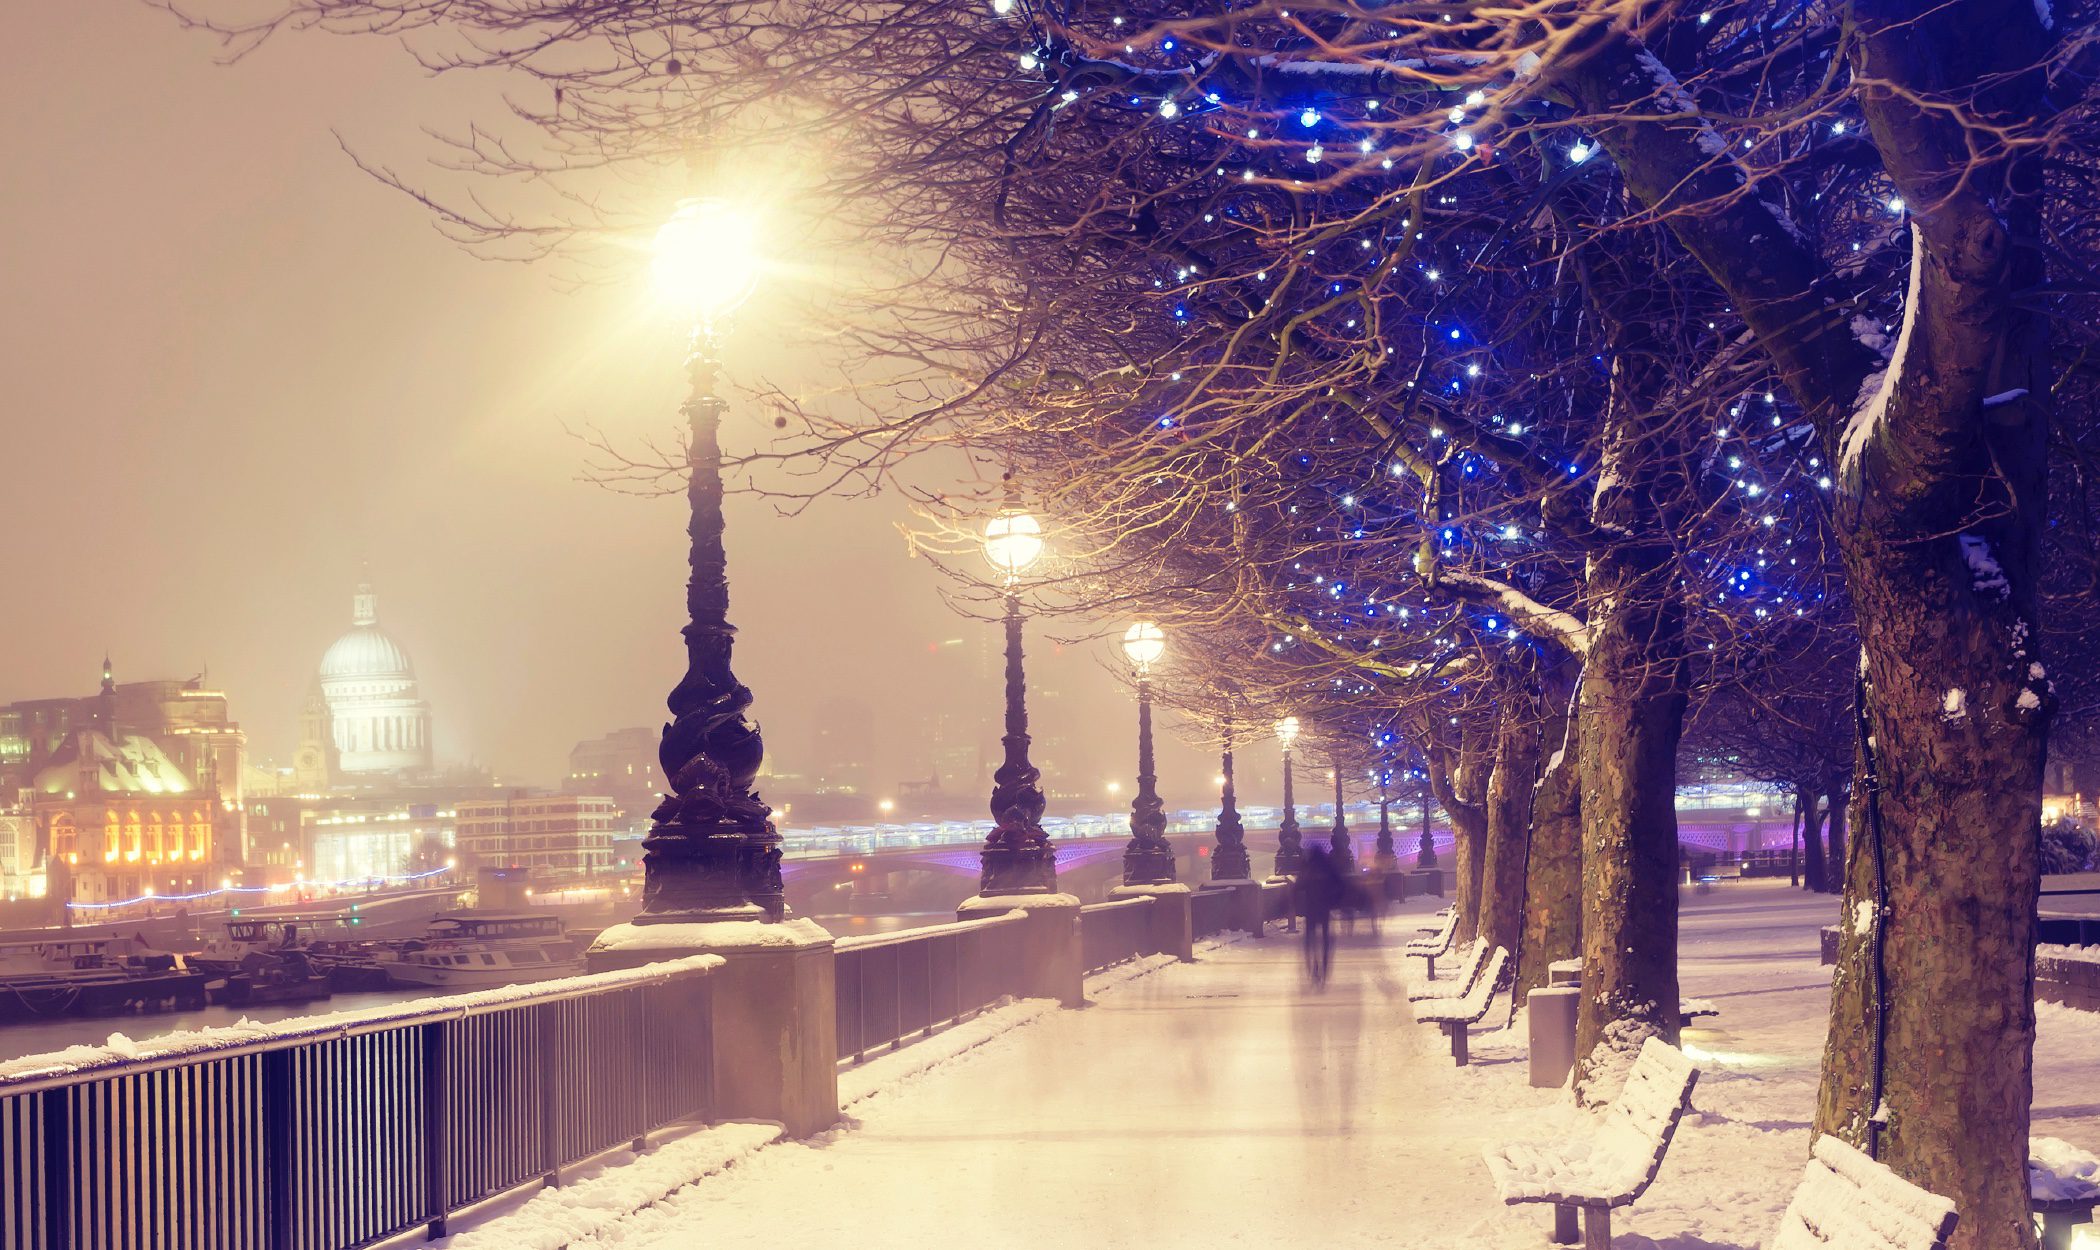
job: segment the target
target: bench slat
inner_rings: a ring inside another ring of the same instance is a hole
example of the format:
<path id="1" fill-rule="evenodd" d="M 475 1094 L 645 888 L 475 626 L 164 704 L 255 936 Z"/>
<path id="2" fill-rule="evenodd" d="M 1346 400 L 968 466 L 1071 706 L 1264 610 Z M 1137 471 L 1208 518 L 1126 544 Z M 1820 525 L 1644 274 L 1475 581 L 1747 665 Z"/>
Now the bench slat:
<path id="1" fill-rule="evenodd" d="M 1466 959 L 1456 976 L 1449 981 L 1437 982 L 1409 991 L 1408 1000 L 1414 1002 L 1463 998 L 1472 988 L 1488 959 L 1491 949 L 1484 939 L 1477 939 L 1469 945 Z"/>
<path id="2" fill-rule="evenodd" d="M 1839 1138 L 1827 1134 L 1816 1139 L 1812 1157 L 1783 1216 L 1771 1250 L 1943 1250 L 1957 1220 L 1953 1203 L 1910 1183 Z"/>
<path id="3" fill-rule="evenodd" d="M 1620 1097 L 1605 1114 L 1596 1134 L 1584 1140 L 1516 1143 L 1485 1151 L 1486 1162 L 1505 1203 L 1546 1202 L 1604 1209 L 1631 1204 L 1653 1182 L 1698 1078 L 1697 1069 L 1675 1048 L 1652 1037 L 1645 1041 Z"/>
<path id="4" fill-rule="evenodd" d="M 1509 954 L 1506 948 L 1496 947 L 1472 987 L 1463 998 L 1430 1000 L 1413 1004 L 1416 1021 L 1446 1024 L 1475 1024 L 1487 1014 L 1508 962 Z"/>

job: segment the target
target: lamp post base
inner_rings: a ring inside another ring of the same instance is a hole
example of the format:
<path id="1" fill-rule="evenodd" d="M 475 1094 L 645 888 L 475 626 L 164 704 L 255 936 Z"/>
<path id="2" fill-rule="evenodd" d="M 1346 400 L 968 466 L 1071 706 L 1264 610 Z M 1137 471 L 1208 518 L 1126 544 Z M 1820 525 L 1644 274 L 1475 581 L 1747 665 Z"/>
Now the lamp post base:
<path id="1" fill-rule="evenodd" d="M 1176 859 L 1172 848 L 1168 843 L 1133 840 L 1126 848 L 1123 858 L 1123 882 L 1125 886 L 1142 886 L 1170 884 L 1176 882 Z"/>
<path id="2" fill-rule="evenodd" d="M 1046 842 L 1042 845 L 1017 847 L 988 845 L 981 852 L 980 896 L 1029 895 L 1055 894 L 1057 890 L 1054 850 Z"/>
<path id="3" fill-rule="evenodd" d="M 700 826 L 677 821 L 655 825 L 645 840 L 643 909 L 631 922 L 640 925 L 750 920 L 780 921 L 784 916 L 778 835 L 768 821 L 755 830 L 727 821 Z"/>

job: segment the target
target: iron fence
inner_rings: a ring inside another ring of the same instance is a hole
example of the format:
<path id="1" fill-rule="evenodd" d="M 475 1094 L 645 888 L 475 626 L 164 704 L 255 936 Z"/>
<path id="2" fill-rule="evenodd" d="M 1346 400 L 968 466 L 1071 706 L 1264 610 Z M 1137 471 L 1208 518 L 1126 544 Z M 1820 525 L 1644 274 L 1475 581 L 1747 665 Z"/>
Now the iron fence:
<path id="1" fill-rule="evenodd" d="M 137 1058 L 108 1053 L 89 1062 L 0 1077 L 0 1248 L 35 1250 L 349 1250 L 426 1226 L 431 1236 L 442 1236 L 449 1214 L 525 1183 L 558 1183 L 564 1168 L 677 1121 L 706 1116 L 713 1103 L 710 956 L 628 970 L 325 1018 L 308 1025 L 227 1030 Z"/>
<path id="2" fill-rule="evenodd" d="M 1265 921 L 1291 920 L 1295 914 L 1293 888 L 1288 882 L 1271 882 L 1264 883 L 1262 894 L 1262 913 Z"/>
<path id="3" fill-rule="evenodd" d="M 1238 921 L 1238 890 L 1228 889 L 1199 889 L 1192 897 L 1192 936 L 1199 939 L 1213 936 L 1234 928 Z"/>
<path id="4" fill-rule="evenodd" d="M 915 1032 L 922 1036 L 945 1024 L 960 1021 L 1023 991 L 1025 911 L 1013 911 L 984 919 L 842 940 L 837 943 L 835 993 L 838 1044 L 841 1058 L 864 1059 L 869 1052 L 885 1046 L 896 1048 Z"/>
<path id="5" fill-rule="evenodd" d="M 1086 971 L 1090 973 L 1155 952 L 1152 936 L 1152 898 L 1133 897 L 1083 906 L 1080 915 L 1081 958 Z"/>

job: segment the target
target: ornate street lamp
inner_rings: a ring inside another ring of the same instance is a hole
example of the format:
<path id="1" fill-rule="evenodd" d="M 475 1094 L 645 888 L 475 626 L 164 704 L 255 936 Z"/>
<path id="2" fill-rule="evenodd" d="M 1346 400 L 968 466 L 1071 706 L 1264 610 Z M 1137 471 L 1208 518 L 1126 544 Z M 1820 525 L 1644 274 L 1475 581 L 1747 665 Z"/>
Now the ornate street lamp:
<path id="1" fill-rule="evenodd" d="M 1431 790 L 1425 773 L 1421 778 L 1422 788 L 1420 796 L 1420 831 L 1417 868 L 1423 870 L 1434 870 L 1437 866 L 1437 858 L 1432 838 L 1431 819 Z"/>
<path id="2" fill-rule="evenodd" d="M 1022 643 L 1022 620 L 1017 589 L 1018 577 L 1040 557 L 1044 545 L 1038 520 L 1012 506 L 986 522 L 984 544 L 987 559 L 1005 580 L 1005 706 L 1004 761 L 995 773 L 990 809 L 996 822 L 981 852 L 980 896 L 1053 893 L 1056 887 L 1054 851 L 1039 821 L 1046 805 L 1040 786 L 1040 773 L 1029 760 Z"/>
<path id="3" fill-rule="evenodd" d="M 1212 857 L 1212 880 L 1217 881 L 1244 881 L 1251 878 L 1251 865 L 1245 845 L 1243 828 L 1236 804 L 1233 744 L 1233 722 L 1228 718 L 1225 728 L 1221 759 L 1221 800 L 1215 835 L 1216 844 Z"/>
<path id="4" fill-rule="evenodd" d="M 1337 870 L 1346 876 L 1355 873 L 1355 862 L 1345 818 L 1342 773 L 1340 757 L 1333 757 L 1334 817 L 1329 839 Z"/>
<path id="5" fill-rule="evenodd" d="M 715 393 L 719 329 L 757 286 L 761 270 L 755 221 L 722 200 L 685 200 L 656 236 L 653 272 L 660 294 L 693 321 L 686 361 L 690 392 L 681 410 L 690 423 L 687 460 L 690 547 L 684 635 L 688 670 L 666 700 L 673 719 L 664 728 L 659 757 L 670 789 L 653 814 L 645 845 L 643 903 L 636 924 L 753 919 L 779 921 L 783 914 L 779 837 L 754 787 L 764 750 L 758 730 L 745 716 L 753 697 L 730 667 L 734 627 L 729 624 L 719 429 L 726 402 Z"/>
<path id="6" fill-rule="evenodd" d="M 1169 884 L 1175 880 L 1174 851 L 1165 838 L 1166 820 L 1163 804 L 1157 794 L 1152 736 L 1150 670 L 1165 651 L 1164 632 L 1152 621 L 1140 621 L 1129 626 L 1121 644 L 1136 673 L 1139 716 L 1138 791 L 1133 800 L 1130 818 L 1132 837 L 1124 852 L 1124 882 L 1125 886 Z"/>
<path id="7" fill-rule="evenodd" d="M 1283 810 L 1279 828 L 1279 837 L 1273 876 L 1286 879 L 1299 871 L 1302 863 L 1301 835 L 1296 816 L 1293 791 L 1293 747 L 1300 731 L 1298 717 L 1288 716 L 1278 722 L 1275 728 L 1276 736 L 1282 748 L 1283 776 Z"/>

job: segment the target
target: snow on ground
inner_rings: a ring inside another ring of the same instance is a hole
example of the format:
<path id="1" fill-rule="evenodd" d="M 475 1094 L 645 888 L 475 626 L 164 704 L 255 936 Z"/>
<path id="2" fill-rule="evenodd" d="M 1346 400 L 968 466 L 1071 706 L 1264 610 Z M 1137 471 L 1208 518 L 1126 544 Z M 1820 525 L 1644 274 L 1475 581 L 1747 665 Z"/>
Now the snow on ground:
<path id="1" fill-rule="evenodd" d="M 1304 984 L 1294 938 L 1207 946 L 1197 964 L 1111 970 L 1120 987 L 1092 980 L 1086 1011 L 1007 1008 L 953 1034 L 895 1054 L 890 1072 L 868 1072 L 848 1126 L 820 1138 L 750 1151 L 635 1215 L 600 1221 L 575 1246 L 648 1250 L 786 1244 L 809 1250 L 916 1247 L 941 1239 L 1033 1249 L 1234 1245 L 1545 1250 L 1551 1215 L 1547 1206 L 1504 1207 L 1495 1197 L 1480 1151 L 1509 1141 L 1585 1131 L 1590 1119 L 1559 1092 L 1527 1085 L 1522 1030 L 1475 1030 L 1472 1067 L 1454 1069 L 1439 1031 L 1412 1022 L 1404 997 L 1421 965 L 1396 953 L 1434 899 L 1390 920 L 1378 940 L 1362 932 L 1341 941 L 1333 982 L 1322 992 Z M 1687 1051 L 1703 1071 L 1693 1105 L 1650 1192 L 1615 1218 L 1615 1244 L 1627 1250 L 1748 1250 L 1767 1241 L 1805 1163 L 1829 988 L 1816 931 L 1836 919 L 1837 903 L 1771 882 L 1731 882 L 1683 899 L 1683 989 L 1721 1012 L 1686 1032 Z M 2100 1145 L 2100 1015 L 2042 1006 L 2035 1131 L 2090 1150 Z"/>

